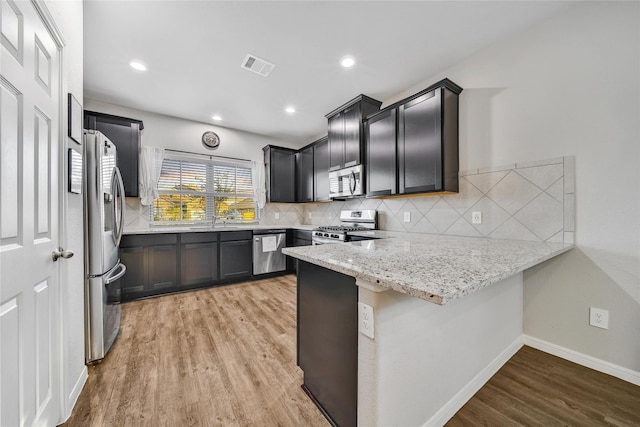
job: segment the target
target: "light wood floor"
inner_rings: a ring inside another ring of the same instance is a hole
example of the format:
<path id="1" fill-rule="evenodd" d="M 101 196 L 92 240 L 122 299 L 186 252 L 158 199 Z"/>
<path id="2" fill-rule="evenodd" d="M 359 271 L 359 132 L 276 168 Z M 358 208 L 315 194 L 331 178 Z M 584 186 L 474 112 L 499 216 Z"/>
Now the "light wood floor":
<path id="1" fill-rule="evenodd" d="M 296 285 L 294 275 L 167 296 L 124 304 L 121 335 L 103 363 L 89 367 L 89 378 L 66 426 L 329 426 L 325 419 L 301 389 L 302 373 L 296 365 Z M 586 426 L 614 425 L 619 426 L 640 426 L 640 388 L 625 382 L 524 346 L 450 421 L 447 426 L 554 426 L 559 425 Z"/>
<path id="2" fill-rule="evenodd" d="M 279 426 L 328 426 L 325 418 L 301 389 L 302 372 L 296 365 L 296 284 L 294 275 L 260 281 L 232 285 L 166 296 L 123 304 L 121 335 L 102 363 L 89 367 L 89 378 L 66 426 Z"/>

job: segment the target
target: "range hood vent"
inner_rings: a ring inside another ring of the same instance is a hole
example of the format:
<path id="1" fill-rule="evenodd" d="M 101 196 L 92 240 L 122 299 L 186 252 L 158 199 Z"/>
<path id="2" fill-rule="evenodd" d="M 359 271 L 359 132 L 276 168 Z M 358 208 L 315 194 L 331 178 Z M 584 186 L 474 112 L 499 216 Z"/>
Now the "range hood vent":
<path id="1" fill-rule="evenodd" d="M 241 65 L 241 67 L 245 69 L 261 75 L 265 77 L 269 75 L 271 71 L 275 68 L 275 65 L 267 61 L 257 57 L 248 53 Z"/>

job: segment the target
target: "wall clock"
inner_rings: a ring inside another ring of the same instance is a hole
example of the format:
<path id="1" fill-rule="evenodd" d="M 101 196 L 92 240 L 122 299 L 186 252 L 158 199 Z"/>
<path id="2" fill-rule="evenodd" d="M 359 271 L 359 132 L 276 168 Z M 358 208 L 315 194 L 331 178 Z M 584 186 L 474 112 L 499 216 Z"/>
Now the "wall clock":
<path id="1" fill-rule="evenodd" d="M 202 136 L 202 141 L 204 146 L 210 149 L 216 149 L 218 148 L 220 144 L 220 140 L 219 136 L 215 133 L 211 131 L 206 131 Z"/>

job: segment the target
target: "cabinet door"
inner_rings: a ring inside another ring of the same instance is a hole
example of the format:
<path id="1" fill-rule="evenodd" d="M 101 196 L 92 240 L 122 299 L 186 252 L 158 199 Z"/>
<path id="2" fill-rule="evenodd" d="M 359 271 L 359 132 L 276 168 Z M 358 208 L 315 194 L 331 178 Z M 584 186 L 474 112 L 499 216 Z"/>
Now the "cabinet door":
<path id="1" fill-rule="evenodd" d="M 362 125 L 361 104 L 358 103 L 346 109 L 345 108 L 343 115 L 344 119 L 344 151 L 345 155 L 344 160 L 344 167 L 348 167 L 360 164 L 361 162 L 361 129 Z"/>
<path id="2" fill-rule="evenodd" d="M 216 240 L 215 242 L 191 243 L 181 245 L 181 262 L 180 266 L 181 274 L 181 285 L 182 287 L 213 282 L 218 279 L 218 244 Z"/>
<path id="3" fill-rule="evenodd" d="M 344 117 L 343 113 L 338 113 L 328 119 L 328 130 L 329 152 L 329 170 L 331 171 L 343 168 L 344 166 L 345 151 L 344 126 Z"/>
<path id="4" fill-rule="evenodd" d="M 393 109 L 377 115 L 366 122 L 365 127 L 367 162 L 366 175 L 367 173 L 367 195 L 379 196 L 388 195 L 393 195 L 397 193 L 396 142 L 396 110 Z"/>
<path id="5" fill-rule="evenodd" d="M 253 266 L 252 240 L 243 240 L 241 241 L 225 241 L 220 243 L 220 280 L 233 279 L 243 277 L 251 277 Z"/>
<path id="6" fill-rule="evenodd" d="M 298 335 L 297 346 L 298 364 L 304 373 L 304 386 L 324 408 L 335 425 L 344 426 L 357 426 L 358 345 L 358 315 L 357 311 L 358 291 L 354 278 L 307 262 L 299 261 L 298 265 L 297 298 L 297 331 Z"/>
<path id="7" fill-rule="evenodd" d="M 146 258 L 148 280 L 147 289 L 150 294 L 166 292 L 176 289 L 178 285 L 177 269 L 178 263 L 178 252 L 177 245 L 156 245 L 146 248 L 145 260 Z"/>
<path id="8" fill-rule="evenodd" d="M 400 194 L 434 191 L 442 190 L 441 100 L 440 88 L 405 103 L 399 107 L 398 157 L 399 173 L 398 185 Z"/>
<path id="9" fill-rule="evenodd" d="M 124 276 L 120 279 L 121 289 L 121 296 L 123 301 L 129 300 L 141 296 L 144 292 L 144 287 L 146 280 L 145 247 L 128 247 L 126 248 L 121 248 L 119 253 L 121 262 L 126 266 L 127 270 Z"/>
<path id="10" fill-rule="evenodd" d="M 298 152 L 296 155 L 297 185 L 297 197 L 296 201 L 301 202 L 312 202 L 314 194 L 314 147 L 311 146 Z"/>
<path id="11" fill-rule="evenodd" d="M 295 202 L 295 161 L 294 152 L 289 150 L 283 150 L 275 148 L 271 148 L 270 157 L 270 202 Z"/>
<path id="12" fill-rule="evenodd" d="M 328 175 L 329 169 L 329 146 L 328 139 L 326 138 L 316 143 L 314 147 L 314 201 L 329 201 L 329 179 Z"/>
<path id="13" fill-rule="evenodd" d="M 125 196 L 130 197 L 139 197 L 138 167 L 140 143 L 140 124 L 136 122 L 131 122 L 123 118 L 107 116 L 99 116 L 88 114 L 86 127 L 89 129 L 98 130 L 113 142 L 117 148 L 118 154 L 118 166 L 121 172 L 125 189 Z"/>

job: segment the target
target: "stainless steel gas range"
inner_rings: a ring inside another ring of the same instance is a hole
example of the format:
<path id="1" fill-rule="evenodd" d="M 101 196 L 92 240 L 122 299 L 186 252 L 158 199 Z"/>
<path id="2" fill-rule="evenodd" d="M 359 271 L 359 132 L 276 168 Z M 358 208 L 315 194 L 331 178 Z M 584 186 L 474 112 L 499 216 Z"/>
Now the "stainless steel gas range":
<path id="1" fill-rule="evenodd" d="M 350 234 L 351 232 L 377 230 L 377 210 L 344 210 L 340 212 L 340 218 L 341 224 L 336 226 L 325 226 L 319 227 L 312 232 L 312 244 L 315 245 L 338 243 L 364 239 L 359 236 L 354 236 Z"/>

